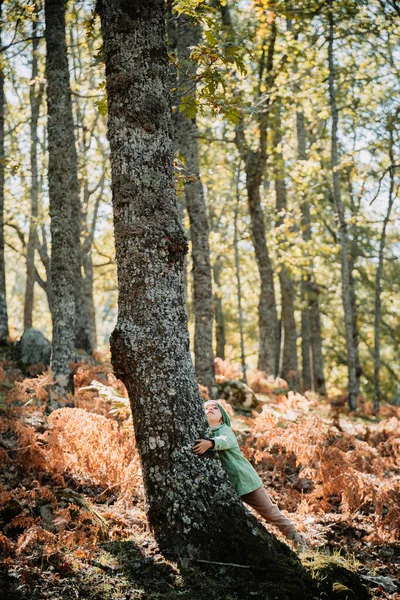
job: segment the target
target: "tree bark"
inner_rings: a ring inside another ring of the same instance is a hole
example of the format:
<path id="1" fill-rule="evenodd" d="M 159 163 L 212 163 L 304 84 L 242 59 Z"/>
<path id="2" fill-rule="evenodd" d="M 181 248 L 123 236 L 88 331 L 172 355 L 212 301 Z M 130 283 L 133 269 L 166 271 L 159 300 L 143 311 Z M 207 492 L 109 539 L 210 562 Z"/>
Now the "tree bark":
<path id="1" fill-rule="evenodd" d="M 29 232 L 26 253 L 26 283 L 24 305 L 24 331 L 33 326 L 34 286 L 36 281 L 35 264 L 35 251 L 37 244 L 37 223 L 39 211 L 38 202 L 39 183 L 38 174 L 37 155 L 39 143 L 38 130 L 38 124 L 40 108 L 44 88 L 42 84 L 37 84 L 36 80 L 38 76 L 38 55 L 39 39 L 37 35 L 38 4 L 35 4 L 35 9 L 32 22 L 32 47 L 31 80 L 29 91 L 29 96 L 31 112 L 30 129 L 31 136 L 30 145 L 31 181 L 30 193 L 31 199 L 31 210 Z"/>
<path id="2" fill-rule="evenodd" d="M 286 546 L 273 538 L 245 510 L 230 486 L 218 461 L 193 454 L 191 448 L 195 439 L 206 434 L 206 422 L 190 355 L 183 286 L 183 262 L 187 244 L 178 216 L 174 183 L 172 125 L 169 101 L 169 71 L 165 38 L 165 6 L 163 0 L 138 0 L 133 4 L 120 0 L 99 0 L 98 6 L 104 43 L 109 114 L 108 131 L 111 153 L 113 204 L 119 292 L 118 321 L 111 338 L 112 359 L 116 374 L 127 386 L 131 403 L 147 501 L 149 522 L 163 553 L 234 560 L 245 557 L 249 563 L 271 565 L 270 576 L 282 580 L 282 593 L 294 598 L 306 593 L 300 564 Z M 285 590 L 290 585 L 291 595 Z"/>
<path id="3" fill-rule="evenodd" d="M 282 370 L 281 375 L 295 391 L 299 389 L 299 380 L 297 354 L 297 333 L 295 317 L 295 286 L 290 272 L 283 259 L 280 266 L 279 277 L 281 292 L 281 300 L 282 312 L 281 317 L 282 323 L 284 344 L 282 351 Z M 273 161 L 273 173 L 275 185 L 276 201 L 276 208 L 278 215 L 276 225 L 279 227 L 283 222 L 283 214 L 287 209 L 287 192 L 285 178 L 285 168 L 283 155 L 280 149 L 283 140 L 280 110 L 280 105 L 279 100 L 275 104 L 275 108 L 273 136 L 274 156 Z"/>
<path id="4" fill-rule="evenodd" d="M 4 201 L 5 167 L 5 144 L 4 135 L 5 137 L 4 126 L 5 97 L 4 88 L 4 71 L 0 64 L 0 345 L 7 344 L 9 332 L 8 325 L 7 300 L 6 295 L 5 265 L 4 238 Z M 0 47 L 1 45 L 1 29 L 3 5 L 3 0 L 0 0 Z"/>
<path id="5" fill-rule="evenodd" d="M 77 163 L 74 134 L 65 31 L 65 0 L 45 0 L 46 38 L 47 51 L 46 62 L 48 119 L 48 144 L 49 162 L 48 169 L 51 227 L 51 271 L 53 331 L 51 369 L 60 389 L 65 391 L 69 386 L 70 372 L 69 365 L 75 358 L 75 308 L 77 252 L 76 243 L 76 205 L 78 194 Z"/>
<path id="6" fill-rule="evenodd" d="M 345 217 L 344 207 L 341 195 L 340 178 L 338 167 L 339 162 L 338 143 L 338 113 L 336 97 L 335 82 L 336 73 L 335 69 L 333 45 L 334 41 L 334 25 L 333 0 L 328 0 L 329 11 L 328 16 L 329 29 L 328 34 L 328 57 L 329 79 L 329 96 L 332 121 L 331 140 L 331 162 L 333 189 L 333 194 L 339 221 L 342 285 L 342 297 L 344 314 L 348 369 L 348 403 L 350 410 L 355 410 L 358 392 L 356 365 L 356 354 L 353 333 L 353 307 L 351 297 L 351 279 L 349 259 L 349 243 L 347 223 Z"/>
<path id="7" fill-rule="evenodd" d="M 207 387 L 211 391 L 215 384 L 215 376 L 213 342 L 213 333 L 214 313 L 209 241 L 209 226 L 204 192 L 201 180 L 200 173 L 198 150 L 198 128 L 195 118 L 188 118 L 180 109 L 174 111 L 175 133 L 177 144 L 177 149 L 184 162 L 186 173 L 189 179 L 185 184 L 184 189 L 187 210 L 189 215 L 193 270 L 193 297 L 195 370 L 199 383 Z M 191 49 L 199 43 L 201 38 L 201 29 L 199 25 L 195 25 L 191 17 L 182 14 L 175 20 L 177 29 L 175 35 L 175 45 L 179 66 L 177 77 L 177 88 L 179 92 L 176 99 L 179 105 L 185 93 L 192 94 L 196 79 L 196 64 L 190 58 Z"/>

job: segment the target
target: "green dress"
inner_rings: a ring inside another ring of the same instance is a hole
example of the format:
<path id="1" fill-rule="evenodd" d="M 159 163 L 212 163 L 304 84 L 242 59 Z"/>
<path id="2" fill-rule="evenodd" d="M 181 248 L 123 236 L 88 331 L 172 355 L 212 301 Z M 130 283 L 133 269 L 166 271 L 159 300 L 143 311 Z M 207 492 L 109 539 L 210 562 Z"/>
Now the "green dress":
<path id="1" fill-rule="evenodd" d="M 224 408 L 221 404 L 217 403 L 222 413 L 224 423 L 211 429 L 210 439 L 214 440 L 214 445 L 213 449 L 218 455 L 231 483 L 240 496 L 247 494 L 259 488 L 263 485 L 260 478 L 248 460 L 243 455 L 240 450 L 238 442 L 234 433 L 230 426 L 230 419 Z"/>

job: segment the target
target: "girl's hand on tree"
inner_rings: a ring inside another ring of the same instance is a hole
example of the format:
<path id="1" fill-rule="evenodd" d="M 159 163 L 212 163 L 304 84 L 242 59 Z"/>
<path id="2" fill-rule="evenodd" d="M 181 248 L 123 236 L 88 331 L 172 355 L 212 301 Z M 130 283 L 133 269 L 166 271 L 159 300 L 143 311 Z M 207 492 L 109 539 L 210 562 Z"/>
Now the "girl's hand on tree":
<path id="1" fill-rule="evenodd" d="M 213 442 L 209 440 L 203 439 L 199 439 L 201 440 L 197 440 L 192 448 L 193 452 L 197 454 L 203 454 L 208 450 L 213 447 Z"/>

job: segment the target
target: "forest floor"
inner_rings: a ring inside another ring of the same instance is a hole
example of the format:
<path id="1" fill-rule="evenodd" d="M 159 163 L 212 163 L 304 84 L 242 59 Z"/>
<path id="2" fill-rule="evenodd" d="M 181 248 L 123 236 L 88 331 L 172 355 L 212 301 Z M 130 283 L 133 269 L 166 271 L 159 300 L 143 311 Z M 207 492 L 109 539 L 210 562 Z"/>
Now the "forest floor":
<path id="1" fill-rule="evenodd" d="M 182 598 L 189 600 L 284 599 L 276 595 L 270 596 L 262 578 L 250 569 L 214 564 L 198 564 L 194 560 L 170 561 L 162 556 L 147 526 L 139 464 L 125 389 L 114 379 L 110 364 L 76 364 L 74 377 L 75 394 L 62 399 L 50 392 L 50 376 L 23 373 L 17 362 L 5 358 L 0 364 L 0 586 L 2 600 L 78 599 L 97 600 L 165 599 Z M 400 407 L 385 406 L 379 419 L 370 414 L 366 403 L 361 403 L 357 416 L 348 415 L 341 398 L 335 404 L 289 392 L 259 379 L 253 387 L 257 393 L 256 411 L 229 411 L 244 454 L 253 462 L 272 498 L 304 534 L 312 548 L 302 556 L 303 563 L 329 560 L 347 564 L 369 583 L 372 598 L 400 599 Z M 357 598 L 329 591 L 320 598 Z"/>

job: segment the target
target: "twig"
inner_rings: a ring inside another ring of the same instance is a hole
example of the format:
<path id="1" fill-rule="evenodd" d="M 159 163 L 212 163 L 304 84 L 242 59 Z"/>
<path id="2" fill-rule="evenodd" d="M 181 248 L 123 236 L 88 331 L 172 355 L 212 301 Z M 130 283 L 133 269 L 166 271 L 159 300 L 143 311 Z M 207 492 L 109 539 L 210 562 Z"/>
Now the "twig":
<path id="1" fill-rule="evenodd" d="M 258 569 L 257 567 L 253 567 L 248 565 L 244 565 L 233 563 L 228 563 L 213 561 L 203 560 L 201 559 L 191 558 L 188 560 L 192 560 L 199 563 L 210 564 L 222 566 L 228 566 L 242 568 L 246 569 L 250 569 L 255 568 L 253 569 Z"/>
<path id="2" fill-rule="evenodd" d="M 380 179 L 379 178 L 378 190 L 377 192 L 371 201 L 370 200 L 369 206 L 370 206 L 374 203 L 378 196 L 380 192 L 382 181 L 387 173 L 390 171 L 397 169 L 395 168 L 400 168 L 400 164 L 393 164 L 395 165 L 390 165 L 383 173 Z"/>
<path id="3" fill-rule="evenodd" d="M 102 492 L 96 496 L 95 495 L 94 500 L 96 500 L 98 499 L 108 491 L 136 477 L 137 476 L 131 476 L 108 487 Z M 81 388 L 79 389 L 83 389 L 85 388 Z"/>

